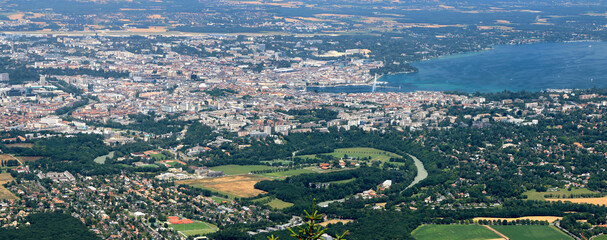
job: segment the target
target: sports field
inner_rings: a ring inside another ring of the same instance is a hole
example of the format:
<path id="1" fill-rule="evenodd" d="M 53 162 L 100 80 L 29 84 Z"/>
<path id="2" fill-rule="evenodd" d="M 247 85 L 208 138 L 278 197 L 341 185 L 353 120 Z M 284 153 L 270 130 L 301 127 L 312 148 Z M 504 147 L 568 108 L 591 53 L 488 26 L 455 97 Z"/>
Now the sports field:
<path id="1" fill-rule="evenodd" d="M 556 227 L 547 225 L 492 225 L 491 227 L 510 238 L 510 239 L 523 240 L 572 240 L 572 238 L 559 230 Z"/>
<path id="2" fill-rule="evenodd" d="M 210 168 L 211 170 L 216 171 L 222 171 L 227 175 L 232 175 L 247 174 L 252 171 L 256 171 L 263 170 L 273 169 L 272 167 L 264 165 L 221 165 L 223 166 L 219 166 Z"/>
<path id="3" fill-rule="evenodd" d="M 194 223 L 186 224 L 172 224 L 169 226 L 177 231 L 181 232 L 187 236 L 200 235 L 202 235 L 210 233 L 215 232 L 218 230 L 217 226 L 207 223 L 198 221 L 194 221 Z"/>
<path id="4" fill-rule="evenodd" d="M 412 234 L 413 237 L 418 240 L 491 240 L 502 239 L 499 235 L 480 225 L 422 225 L 413 231 Z"/>

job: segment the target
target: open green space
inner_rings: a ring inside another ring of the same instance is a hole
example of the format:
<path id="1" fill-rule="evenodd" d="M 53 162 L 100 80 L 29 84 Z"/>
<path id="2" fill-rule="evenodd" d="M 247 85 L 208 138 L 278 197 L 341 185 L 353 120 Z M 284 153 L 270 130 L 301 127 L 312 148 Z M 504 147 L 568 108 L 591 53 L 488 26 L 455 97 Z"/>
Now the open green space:
<path id="1" fill-rule="evenodd" d="M 413 231 L 412 235 L 415 239 L 420 240 L 477 240 L 494 239 L 498 239 L 501 237 L 488 229 L 480 225 L 422 225 Z"/>
<path id="2" fill-rule="evenodd" d="M 167 159 L 167 156 L 163 155 L 165 154 L 160 153 L 158 154 L 152 154 L 149 156 L 153 158 L 153 159 L 158 161 L 159 160 L 163 160 Z"/>
<path id="3" fill-rule="evenodd" d="M 327 182 L 330 184 L 341 184 L 348 183 L 352 182 L 356 180 L 356 178 L 350 178 L 352 179 L 348 179 L 336 181 Z"/>
<path id="4" fill-rule="evenodd" d="M 228 201 L 228 202 L 232 201 L 232 200 L 225 198 L 216 196 L 212 196 L 211 199 L 217 203 L 222 203 L 224 201 Z"/>
<path id="5" fill-rule="evenodd" d="M 375 161 L 379 161 L 383 163 L 388 162 L 392 158 L 402 158 L 402 156 L 394 153 L 373 148 L 363 147 L 355 147 L 353 148 L 342 148 L 336 149 L 330 153 L 318 154 L 321 155 L 329 155 L 335 158 L 340 159 L 344 157 L 353 158 L 355 160 L 371 162 Z M 316 155 L 300 155 L 295 157 L 307 159 L 316 158 Z M 400 165 L 405 163 L 399 162 L 393 162 L 392 164 Z"/>
<path id="6" fill-rule="evenodd" d="M 207 187 L 200 185 L 199 185 L 194 186 L 194 187 L 210 191 L 214 194 L 223 194 L 227 196 L 230 201 L 234 200 L 235 199 L 239 197 L 235 195 L 225 192 L 219 191 L 215 189 L 208 187 Z M 221 200 L 218 202 L 219 199 L 212 199 L 216 202 L 221 203 Z"/>
<path id="7" fill-rule="evenodd" d="M 273 200 L 266 204 L 267 205 L 273 208 L 278 209 L 282 209 L 290 207 L 294 205 L 293 203 L 286 202 L 279 199 L 273 199 Z"/>
<path id="8" fill-rule="evenodd" d="M 600 235 L 598 236 L 597 236 L 591 239 L 596 240 L 607 240 L 607 235 Z"/>
<path id="9" fill-rule="evenodd" d="M 219 229 L 215 226 L 209 223 L 197 221 L 194 221 L 194 223 L 188 224 L 172 224 L 169 226 L 177 231 L 181 232 L 187 236 L 200 235 L 202 235 L 210 233 L 215 232 Z"/>
<path id="10" fill-rule="evenodd" d="M 173 161 L 171 162 L 164 162 L 167 164 L 172 167 L 174 167 L 178 165 L 180 166 L 183 165 L 178 162 Z"/>
<path id="11" fill-rule="evenodd" d="M 264 204 L 273 208 L 278 209 L 282 209 L 293 206 L 295 204 L 287 202 L 275 198 L 270 201 L 270 202 Z M 271 197 L 266 196 L 266 197 L 259 198 L 257 199 L 253 199 L 252 201 L 257 203 L 266 201 Z"/>
<path id="12" fill-rule="evenodd" d="M 329 155 L 333 156 L 337 158 L 341 158 L 345 156 L 350 157 L 357 158 L 360 160 L 364 158 L 371 158 L 370 161 L 380 161 L 384 162 L 388 161 L 392 157 L 402 157 L 398 155 L 390 152 L 389 152 L 373 148 L 359 147 L 353 148 L 345 148 L 335 149 L 334 152 L 325 154 L 323 155 Z"/>
<path id="13" fill-rule="evenodd" d="M 264 196 L 266 197 L 263 197 L 251 200 L 254 202 L 261 202 L 266 200 L 269 199 L 269 196 Z"/>
<path id="14" fill-rule="evenodd" d="M 279 165 L 287 165 L 293 162 L 289 160 L 278 159 L 274 159 L 276 160 L 266 161 L 262 161 L 260 162 L 266 164 Z"/>
<path id="15" fill-rule="evenodd" d="M 557 227 L 546 225 L 495 225 L 491 227 L 510 238 L 510 239 L 523 240 L 568 240 L 572 239 L 572 238 L 556 228 Z"/>
<path id="16" fill-rule="evenodd" d="M 559 191 L 549 192 L 538 192 L 535 190 L 531 190 L 524 193 L 522 195 L 526 195 L 528 200 L 546 200 L 545 195 L 551 194 L 554 196 L 551 198 L 559 198 L 568 197 L 573 194 L 590 194 L 597 193 L 584 188 L 575 188 L 570 191 L 566 189 L 560 189 Z"/>
<path id="17" fill-rule="evenodd" d="M 264 173 L 260 175 L 271 177 L 279 177 L 279 178 L 292 176 L 301 174 L 310 173 L 318 173 L 315 171 L 310 169 L 305 168 L 301 169 L 297 169 L 285 171 L 276 172 L 268 173 Z"/>
<path id="18" fill-rule="evenodd" d="M 159 166 L 160 165 L 152 164 L 148 164 L 146 165 L 142 165 L 137 168 L 149 168 L 147 167 L 152 168 L 158 168 Z"/>
<path id="19" fill-rule="evenodd" d="M 247 174 L 252 171 L 256 171 L 263 170 L 273 169 L 273 167 L 262 165 L 222 165 L 224 166 L 219 166 L 210 168 L 211 170 L 216 171 L 222 171 L 227 175 L 232 175 Z"/>

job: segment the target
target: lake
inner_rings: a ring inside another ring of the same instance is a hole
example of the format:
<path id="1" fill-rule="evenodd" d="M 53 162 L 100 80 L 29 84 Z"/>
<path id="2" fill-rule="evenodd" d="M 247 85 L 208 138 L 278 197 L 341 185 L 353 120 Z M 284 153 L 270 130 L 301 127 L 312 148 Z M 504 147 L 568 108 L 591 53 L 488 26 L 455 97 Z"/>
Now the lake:
<path id="1" fill-rule="evenodd" d="M 547 89 L 607 87 L 607 42 L 570 42 L 566 43 L 543 43 L 523 45 L 507 45 L 497 46 L 489 50 L 478 52 L 452 55 L 414 63 L 419 69 L 419 73 L 402 73 L 383 76 L 377 81 L 386 83 L 377 86 L 377 91 L 401 91 L 405 92 L 416 91 L 431 91 L 496 92 L 505 90 L 516 91 L 524 90 L 531 91 L 538 91 Z M 317 88 L 318 91 L 337 92 L 371 92 L 371 86 L 344 86 L 328 88 Z"/>

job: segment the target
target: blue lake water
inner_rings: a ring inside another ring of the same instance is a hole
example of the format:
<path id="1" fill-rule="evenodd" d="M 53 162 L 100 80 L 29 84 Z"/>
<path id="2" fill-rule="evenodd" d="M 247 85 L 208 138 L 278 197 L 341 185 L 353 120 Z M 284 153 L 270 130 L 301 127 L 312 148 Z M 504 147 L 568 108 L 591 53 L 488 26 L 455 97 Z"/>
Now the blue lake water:
<path id="1" fill-rule="evenodd" d="M 513 45 L 497 46 L 489 50 L 473 53 L 451 55 L 412 64 L 420 69 L 418 73 L 405 73 L 383 76 L 378 81 L 385 82 L 384 87 L 378 86 L 377 91 L 433 91 L 494 92 L 506 90 L 515 91 L 525 90 L 530 91 L 538 91 L 548 89 L 573 88 L 602 88 L 607 87 L 607 42 L 572 42 L 568 43 L 543 43 L 523 45 Z M 318 91 L 337 92 L 371 92 L 371 86 L 346 86 L 348 87 L 317 88 Z"/>

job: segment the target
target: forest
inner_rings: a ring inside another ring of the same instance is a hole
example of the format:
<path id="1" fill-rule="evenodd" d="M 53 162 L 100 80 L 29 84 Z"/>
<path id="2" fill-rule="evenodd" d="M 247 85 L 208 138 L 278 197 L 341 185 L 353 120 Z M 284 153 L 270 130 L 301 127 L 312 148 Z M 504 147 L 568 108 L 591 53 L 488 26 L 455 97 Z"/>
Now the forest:
<path id="1" fill-rule="evenodd" d="M 81 222 L 77 219 L 67 214 L 57 212 L 53 213 L 37 213 L 26 216 L 26 220 L 31 225 L 18 228 L 0 228 L 0 239 L 7 240 L 19 239 L 24 240 L 49 240 L 60 239 L 65 240 L 100 239 Z"/>

